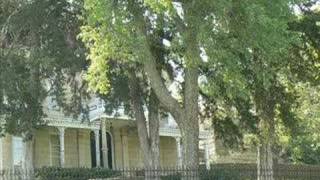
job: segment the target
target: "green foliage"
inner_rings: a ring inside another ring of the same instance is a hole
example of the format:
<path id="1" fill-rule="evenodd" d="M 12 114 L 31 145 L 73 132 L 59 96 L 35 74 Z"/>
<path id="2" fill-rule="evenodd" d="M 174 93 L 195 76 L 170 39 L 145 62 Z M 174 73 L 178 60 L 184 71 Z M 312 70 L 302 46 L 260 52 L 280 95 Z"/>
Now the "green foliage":
<path id="1" fill-rule="evenodd" d="M 88 78 L 91 88 L 100 92 L 105 92 L 110 79 L 106 71 L 111 70 L 106 64 L 112 60 L 131 65 L 136 63 L 142 64 L 152 58 L 156 58 L 159 66 L 170 62 L 177 66 L 160 70 L 172 74 L 184 73 L 184 68 L 190 66 L 198 66 L 205 80 L 200 83 L 201 90 L 206 100 L 209 104 L 205 105 L 214 123 L 218 136 L 223 138 L 230 144 L 241 141 L 243 132 L 257 132 L 257 123 L 262 114 L 253 108 L 258 107 L 259 111 L 265 111 L 270 104 L 275 108 L 269 111 L 280 111 L 279 116 L 284 122 L 294 117 L 291 104 L 295 98 L 285 90 L 290 83 L 282 83 L 281 78 L 290 74 L 291 70 L 289 65 L 296 62 L 289 56 L 293 44 L 300 45 L 299 33 L 289 30 L 289 22 L 293 21 L 296 17 L 290 5 L 301 2 L 294 0 L 275 1 L 270 2 L 256 1 L 215 0 L 214 2 L 205 0 L 200 3 L 193 1 L 183 1 L 176 4 L 169 0 L 151 1 L 113 1 L 101 0 L 97 1 L 87 0 L 85 4 L 85 25 L 82 29 L 80 36 L 90 51 L 88 58 L 91 62 L 91 66 L 88 72 Z M 161 52 L 152 50 L 153 46 L 164 46 L 168 53 L 161 58 L 157 58 Z M 178 93 L 182 96 L 184 85 L 183 80 L 179 85 Z M 170 36 L 158 36 L 159 30 Z M 200 58 L 201 51 L 206 56 L 206 60 Z M 169 41 L 170 45 L 163 45 L 163 40 Z M 277 99 L 272 98 L 275 91 Z"/>
<path id="2" fill-rule="evenodd" d="M 294 93 L 291 92 L 291 85 L 296 82 L 291 80 L 294 75 L 290 72 L 289 64 L 297 63 L 289 57 L 291 56 L 290 52 L 294 44 L 299 44 L 299 33 L 288 30 L 288 24 L 296 17 L 288 4 L 294 2 L 275 2 L 271 4 L 260 1 L 252 3 L 248 1 L 240 2 L 233 1 L 230 5 L 229 9 L 230 16 L 227 16 L 226 31 L 217 32 L 215 37 L 224 39 L 223 46 L 215 41 L 212 45 L 218 47 L 213 52 L 213 56 L 218 56 L 229 63 L 222 64 L 221 69 L 222 82 L 227 86 L 235 86 L 234 91 L 229 96 L 237 101 L 245 99 L 247 100 L 248 109 L 256 115 L 256 121 L 250 121 L 257 126 L 259 122 L 265 121 L 266 128 L 260 128 L 258 132 L 262 138 L 259 139 L 265 141 L 271 140 L 268 136 L 273 136 L 275 132 L 270 132 L 276 117 L 289 129 L 295 127 L 296 117 L 293 112 L 296 98 Z M 212 82 L 215 89 L 217 86 L 213 80 Z M 221 53 L 226 56 L 220 56 Z M 224 17 L 221 21 L 225 21 Z"/>
<path id="3" fill-rule="evenodd" d="M 280 138 L 280 143 L 286 153 L 282 155 L 291 161 L 296 163 L 319 164 L 319 140 L 318 136 L 319 116 L 318 117 L 319 112 L 318 91 L 320 66 L 319 65 L 320 61 L 319 50 L 320 44 L 318 40 L 320 36 L 319 35 L 320 29 L 317 23 L 320 19 L 319 11 L 311 9 L 316 2 L 308 2 L 300 6 L 301 13 L 299 18 L 289 24 L 291 30 L 299 32 L 303 43 L 298 44 L 294 44 L 292 49 L 290 52 L 292 60 L 288 66 L 290 66 L 290 71 L 292 75 L 291 80 L 300 82 L 291 87 L 298 98 L 294 100 L 299 105 L 295 107 L 295 118 L 299 120 L 295 123 L 297 128 L 292 128 L 289 132 L 284 130 Z M 285 126 L 292 127 L 292 118 L 290 115 L 286 117 L 287 120 Z"/>
<path id="4" fill-rule="evenodd" d="M 52 0 L 44 1 L 40 0 L 22 1 L 16 1 L 6 0 L 1 2 L 0 25 L 1 32 L 0 37 L 0 109 L 0 115 L 3 121 L 1 132 L 27 136 L 32 136 L 33 130 L 43 124 L 43 118 L 46 116 L 42 106 L 46 97 L 51 96 L 56 98 L 60 107 L 69 113 L 77 114 L 84 109 L 80 99 L 85 98 L 83 94 L 86 85 L 79 83 L 75 77 L 85 66 L 84 50 L 80 42 L 75 39 L 78 32 L 79 22 L 77 15 L 81 10 L 82 4 L 78 1 L 71 2 L 63 0 Z M 69 98 L 71 94 L 75 95 L 67 101 L 67 94 Z"/>
<path id="5" fill-rule="evenodd" d="M 135 51 L 139 48 L 140 54 L 145 54 L 141 51 L 146 48 L 138 47 L 141 43 L 140 39 L 134 33 L 135 29 L 132 25 L 129 16 L 131 15 L 123 9 L 128 5 L 122 1 L 117 2 L 101 0 L 102 1 L 93 1 L 89 0 L 84 2 L 84 8 L 86 12 L 84 19 L 86 23 L 81 29 L 80 37 L 89 51 L 87 58 L 90 62 L 90 66 L 87 72 L 87 76 L 86 78 L 89 83 L 89 88 L 102 94 L 106 94 L 110 89 L 110 81 L 108 76 L 109 66 L 109 60 L 131 60 L 135 59 Z M 111 15 L 115 12 L 115 16 Z M 129 23 L 123 23 L 127 21 Z"/>
<path id="6" fill-rule="evenodd" d="M 181 174 L 177 173 L 179 174 L 165 175 L 167 176 L 161 176 L 161 180 L 181 180 Z"/>
<path id="7" fill-rule="evenodd" d="M 214 170 L 205 171 L 201 172 L 200 170 L 200 179 L 203 180 L 239 180 L 244 179 L 239 176 L 239 172 L 235 171 L 231 169 L 212 169 Z"/>
<path id="8" fill-rule="evenodd" d="M 218 169 L 206 170 L 206 169 L 198 171 L 199 179 L 202 180 L 238 180 L 245 179 L 240 177 L 237 171 L 229 168 L 224 168 L 226 169 L 221 168 Z M 194 173 L 192 172 L 194 171 L 183 170 L 181 173 L 173 174 L 165 176 L 161 176 L 161 180 L 180 180 L 184 177 L 190 178 L 196 175 L 191 174 Z M 185 175 L 182 173 L 186 173 Z"/>
<path id="9" fill-rule="evenodd" d="M 213 16 L 208 18 L 208 22 L 203 25 L 203 28 L 210 29 L 214 28 L 217 31 L 208 31 L 202 35 L 201 39 L 205 45 L 206 51 L 209 57 L 209 65 L 212 64 L 213 68 L 217 69 L 225 83 L 235 87 L 232 94 L 236 94 L 235 89 L 239 92 L 244 91 L 246 86 L 253 82 L 262 82 L 266 87 L 270 85 L 275 73 L 277 73 L 279 67 L 285 67 L 285 60 L 279 61 L 284 58 L 290 48 L 291 43 L 297 41 L 298 36 L 292 32 L 288 31 L 288 24 L 294 17 L 294 16 L 288 5 L 291 1 L 275 1 L 266 3 L 262 1 L 228 1 L 229 3 L 224 5 L 224 13 Z M 254 74 L 257 81 L 252 81 L 255 79 L 247 79 L 250 74 L 247 69 L 251 69 Z M 259 60 L 254 60 L 254 56 L 259 53 Z M 214 88 L 215 81 L 212 82 Z"/>
<path id="10" fill-rule="evenodd" d="M 109 42 L 108 41 L 113 37 L 105 38 L 101 37 L 94 29 L 90 29 L 89 27 L 83 27 L 81 36 L 84 42 L 88 44 L 88 48 L 90 48 L 90 55 L 88 55 L 88 59 L 92 59 L 90 66 L 87 73 L 86 79 L 89 83 L 89 87 L 93 90 L 102 93 L 100 94 L 105 94 L 108 92 L 109 88 L 109 80 L 106 76 L 109 69 L 108 62 L 106 61 L 109 57 L 108 53 L 111 48 L 108 46 Z M 87 36 L 87 34 L 90 34 L 90 37 Z"/>
<path id="11" fill-rule="evenodd" d="M 152 48 L 158 45 L 163 46 L 163 39 L 169 40 L 173 47 L 167 47 L 172 53 L 164 59 L 168 61 L 170 60 L 175 62 L 184 61 L 183 65 L 187 65 L 200 59 L 197 47 L 197 40 L 190 34 L 199 32 L 195 32 L 197 27 L 196 22 L 201 18 L 197 11 L 188 11 L 186 21 L 190 21 L 192 26 L 188 32 L 184 29 L 185 27 L 183 17 L 179 17 L 179 12 L 183 13 L 184 9 L 179 10 L 175 8 L 171 0 L 151 1 L 129 1 L 125 0 L 117 1 L 105 1 L 107 0 L 91 1 L 85 1 L 86 16 L 85 17 L 85 24 L 82 29 L 80 36 L 86 45 L 90 52 L 88 57 L 93 67 L 88 71 L 89 82 L 92 82 L 92 89 L 100 91 L 99 87 L 103 86 L 108 78 L 103 70 L 97 69 L 95 64 L 100 64 L 102 59 L 106 61 L 112 60 L 123 61 L 129 64 L 133 62 L 143 63 L 151 58 L 157 58 L 157 53 Z M 192 2 L 188 3 L 182 3 L 182 6 L 186 5 L 190 9 L 200 7 L 202 3 L 196 3 L 197 7 L 192 7 Z M 170 38 L 162 36 L 157 36 L 159 31 L 170 34 Z M 187 55 L 185 48 L 189 48 L 192 53 L 192 58 Z M 98 73 L 97 77 L 89 75 Z M 103 76 L 104 81 L 98 81 Z M 184 60 L 180 57 L 186 56 Z M 181 35 L 178 36 L 178 30 Z M 196 47 L 187 47 L 191 45 Z M 100 82 L 101 86 L 96 84 Z M 164 62 L 158 61 L 160 64 Z M 191 62 L 185 63 L 187 61 Z"/>
<path id="12" fill-rule="evenodd" d="M 320 78 L 319 71 L 320 73 L 320 41 L 319 43 L 320 35 L 320 28 L 319 24 L 320 18 L 320 10 L 313 10 L 309 8 L 313 6 L 313 2 L 307 6 L 302 6 L 301 10 L 302 12 L 300 18 L 294 21 L 289 24 L 289 28 L 300 33 L 301 38 L 303 41 L 303 43 L 294 46 L 291 53 L 295 63 L 289 64 L 291 70 L 295 75 L 297 77 L 301 80 L 305 82 L 310 82 L 314 84 L 319 84 Z"/>
<path id="13" fill-rule="evenodd" d="M 43 167 L 45 168 L 37 169 L 35 173 L 36 178 L 38 178 L 41 180 L 57 180 L 55 179 L 64 180 L 86 180 L 90 179 L 107 178 L 115 177 L 120 174 L 119 173 L 119 172 L 113 170 L 96 168 L 65 168 L 47 167 Z"/>
<path id="14" fill-rule="evenodd" d="M 320 126 L 320 100 L 319 87 L 311 87 L 302 83 L 299 87 L 298 85 L 299 90 L 298 92 L 300 96 L 298 100 L 299 100 L 300 105 L 297 110 L 297 114 L 300 118 L 299 125 L 299 130 L 295 131 L 296 136 L 290 136 L 287 142 L 287 149 L 290 160 L 296 163 L 315 164 L 319 164 L 320 162 L 319 156 L 320 150 L 320 138 L 318 130 Z"/>
<path id="15" fill-rule="evenodd" d="M 144 2 L 146 5 L 152 7 L 150 8 L 157 12 L 161 12 L 171 10 L 173 7 L 172 0 L 145 0 Z"/>

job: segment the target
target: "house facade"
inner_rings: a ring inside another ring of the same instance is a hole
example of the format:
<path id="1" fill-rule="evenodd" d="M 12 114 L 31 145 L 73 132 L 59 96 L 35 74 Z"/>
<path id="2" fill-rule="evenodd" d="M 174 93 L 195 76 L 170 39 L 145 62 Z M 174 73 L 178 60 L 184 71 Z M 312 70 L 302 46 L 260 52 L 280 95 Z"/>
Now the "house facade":
<path id="1" fill-rule="evenodd" d="M 84 121 L 64 116 L 58 108 L 49 104 L 46 110 L 47 115 L 45 127 L 40 128 L 35 132 L 34 137 L 31 141 L 25 141 L 20 137 L 8 135 L 0 139 L 0 169 L 13 169 L 20 168 L 24 169 L 39 168 L 44 166 L 73 167 L 102 167 L 114 169 L 125 168 L 143 167 L 143 155 L 140 150 L 137 128 L 136 129 L 135 120 L 127 116 L 122 111 L 116 113 L 119 115 L 105 115 L 104 102 L 97 98 L 89 104 L 90 110 L 89 117 L 90 121 Z M 160 160 L 161 166 L 167 167 L 178 166 L 182 165 L 181 151 L 182 147 L 180 131 L 173 119 L 169 117 L 170 118 L 161 120 L 160 125 Z M 206 131 L 201 131 L 199 138 L 201 146 L 200 161 L 208 166 L 210 162 L 210 149 L 208 145 L 210 133 Z"/>

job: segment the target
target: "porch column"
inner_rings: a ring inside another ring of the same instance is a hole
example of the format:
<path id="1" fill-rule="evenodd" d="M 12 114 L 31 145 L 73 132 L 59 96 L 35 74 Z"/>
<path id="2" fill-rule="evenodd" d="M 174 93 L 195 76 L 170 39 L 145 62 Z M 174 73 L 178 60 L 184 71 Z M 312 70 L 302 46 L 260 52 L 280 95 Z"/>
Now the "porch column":
<path id="1" fill-rule="evenodd" d="M 65 144 L 64 139 L 65 141 L 64 137 L 65 139 L 65 129 L 64 127 L 60 127 L 58 128 L 59 132 L 60 148 L 60 165 L 61 167 L 65 167 Z"/>
<path id="2" fill-rule="evenodd" d="M 177 155 L 177 165 L 178 167 L 182 167 L 182 153 L 181 142 L 181 138 L 179 137 L 174 138 L 176 139 L 176 143 Z"/>
<path id="3" fill-rule="evenodd" d="M 25 142 L 24 143 L 25 148 L 24 146 L 25 153 L 24 156 L 25 169 L 28 170 L 32 170 L 33 168 L 33 150 L 34 152 L 33 145 L 34 142 L 33 137 L 32 139 Z"/>
<path id="4" fill-rule="evenodd" d="M 33 165 L 33 146 L 34 140 L 33 138 L 30 140 L 24 141 L 23 144 L 23 150 L 22 159 L 23 157 L 22 165 L 22 169 L 24 172 L 23 179 L 28 180 L 29 180 L 33 179 L 33 175 L 32 172 L 34 168 Z"/>
<path id="5" fill-rule="evenodd" d="M 128 138 L 128 134 L 127 129 L 123 128 L 121 128 L 121 135 L 120 133 L 121 142 L 122 148 L 121 146 L 122 154 L 122 168 L 128 168 L 129 166 L 129 159 Z"/>
<path id="6" fill-rule="evenodd" d="M 3 166 L 3 137 L 0 137 L 0 170 L 4 169 Z"/>
<path id="7" fill-rule="evenodd" d="M 209 171 L 210 167 L 209 154 L 209 145 L 208 140 L 205 140 L 205 151 L 204 156 L 205 154 L 205 161 L 206 167 Z"/>
<path id="8" fill-rule="evenodd" d="M 99 130 L 95 130 L 94 132 L 95 136 L 95 142 L 96 158 L 96 166 L 99 167 L 101 166 L 100 159 L 100 142 L 99 137 L 100 133 Z"/>
<path id="9" fill-rule="evenodd" d="M 103 167 L 105 168 L 109 168 L 108 165 L 108 151 L 107 144 L 106 129 L 106 121 L 105 119 L 101 119 L 101 124 L 102 140 L 102 145 L 103 161 Z"/>

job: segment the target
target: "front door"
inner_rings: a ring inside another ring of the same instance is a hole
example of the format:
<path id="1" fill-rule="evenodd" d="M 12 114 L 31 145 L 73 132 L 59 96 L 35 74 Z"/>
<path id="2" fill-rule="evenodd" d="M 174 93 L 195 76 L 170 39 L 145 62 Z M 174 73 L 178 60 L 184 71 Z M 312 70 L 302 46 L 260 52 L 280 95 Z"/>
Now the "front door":
<path id="1" fill-rule="evenodd" d="M 109 132 L 107 132 L 106 135 L 107 142 L 108 154 L 108 166 L 111 170 L 113 167 L 113 145 L 112 147 L 113 141 L 112 137 Z M 91 155 L 92 168 L 93 167 L 97 167 L 96 158 L 95 137 L 94 132 L 91 132 L 90 137 Z M 105 162 L 103 160 L 102 144 L 102 140 L 101 131 L 100 132 L 99 140 L 100 142 L 100 157 L 101 167 L 103 167 Z"/>

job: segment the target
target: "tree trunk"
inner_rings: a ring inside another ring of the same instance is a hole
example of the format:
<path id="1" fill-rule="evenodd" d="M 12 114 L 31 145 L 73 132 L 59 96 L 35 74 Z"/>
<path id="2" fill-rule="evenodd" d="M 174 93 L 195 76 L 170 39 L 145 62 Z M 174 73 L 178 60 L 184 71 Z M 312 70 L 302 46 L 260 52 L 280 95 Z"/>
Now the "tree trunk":
<path id="1" fill-rule="evenodd" d="M 149 119 L 148 117 L 149 128 L 150 146 L 152 154 L 151 153 L 153 163 L 151 164 L 153 165 L 152 168 L 156 169 L 160 168 L 160 150 L 159 145 L 160 141 L 159 130 L 160 125 L 159 124 L 160 119 L 159 108 L 159 103 L 153 91 L 151 91 L 151 93 L 149 97 L 149 104 L 148 108 L 149 112 Z"/>
<path id="2" fill-rule="evenodd" d="M 182 179 L 191 179 L 195 180 L 199 179 L 199 175 L 198 171 L 199 165 L 199 122 L 198 115 L 199 117 L 198 106 L 198 97 L 199 93 L 198 86 L 198 70 L 197 66 L 185 67 L 185 80 L 184 103 L 184 115 L 181 117 L 184 118 L 180 120 L 180 129 L 182 137 L 183 151 L 183 163 L 185 167 L 188 171 L 187 178 Z"/>
<path id="3" fill-rule="evenodd" d="M 198 106 L 198 98 L 199 94 L 198 85 L 198 71 L 197 67 L 186 67 L 185 70 L 185 88 L 184 97 L 185 95 L 184 103 L 184 107 L 185 115 L 181 121 L 180 129 L 182 133 L 182 141 L 184 149 L 183 152 L 184 165 L 191 168 L 198 168 L 199 162 L 199 122 L 198 115 L 199 117 Z"/>
<path id="4" fill-rule="evenodd" d="M 164 84 L 160 74 L 156 67 L 156 63 L 154 59 L 151 59 L 145 63 L 144 71 L 147 73 L 150 80 L 150 84 L 152 88 L 160 102 L 163 108 L 172 114 L 176 121 L 180 129 L 182 137 L 183 155 L 183 163 L 184 167 L 188 168 L 197 169 L 199 164 L 199 154 L 198 156 L 199 148 L 199 131 L 198 108 L 198 97 L 199 93 L 198 80 L 198 68 L 196 65 L 189 67 L 185 68 L 185 76 L 184 107 L 182 108 L 178 101 L 172 97 L 170 93 Z"/>
<path id="5" fill-rule="evenodd" d="M 182 136 L 182 141 L 183 147 L 182 152 L 183 162 L 183 166 L 191 168 L 196 168 L 198 167 L 199 157 L 198 151 L 199 149 L 199 141 L 198 134 L 200 134 L 193 129 L 186 126 L 181 128 Z"/>
<path id="6" fill-rule="evenodd" d="M 150 99 L 149 110 L 149 120 L 147 121 L 144 113 L 143 104 L 144 104 L 142 99 L 143 95 L 141 93 L 141 89 L 138 83 L 139 81 L 134 72 L 130 72 L 129 87 L 130 91 L 131 107 L 134 113 L 138 130 L 139 141 L 140 143 L 140 147 L 144 156 L 143 160 L 144 164 L 145 172 L 145 179 L 158 179 L 155 169 L 160 168 L 160 160 L 159 139 L 160 141 L 159 134 L 159 113 L 157 100 L 156 100 L 154 95 L 151 94 L 149 98 Z"/>
<path id="7" fill-rule="evenodd" d="M 186 177 L 181 180 L 188 179 L 197 180 L 199 175 L 198 173 L 199 163 L 199 128 L 198 121 L 190 121 L 180 126 L 181 137 L 182 145 L 182 158 L 183 164 L 181 168 L 185 171 L 181 174 Z"/>
<path id="8" fill-rule="evenodd" d="M 272 87 L 267 90 L 263 87 L 257 86 L 254 95 L 254 99 L 256 106 L 256 111 L 258 115 L 259 119 L 259 125 L 258 123 L 259 133 L 258 135 L 259 139 L 259 143 L 257 151 L 258 151 L 257 158 L 257 180 L 274 180 L 274 155 L 275 133 L 275 111 L 276 105 L 275 94 Z"/>
<path id="9" fill-rule="evenodd" d="M 259 146 L 258 149 L 257 169 L 257 174 L 258 180 L 274 180 L 273 161 L 273 156 L 272 145 L 269 141 L 268 143 L 264 143 Z"/>
<path id="10" fill-rule="evenodd" d="M 257 174 L 258 180 L 274 180 L 274 148 L 273 150 L 274 144 L 274 140 L 275 136 L 274 135 L 275 131 L 274 122 L 274 115 L 273 111 L 269 111 L 269 112 L 262 116 L 263 117 L 260 121 L 260 143 L 258 147 L 257 162 Z"/>
<path id="11" fill-rule="evenodd" d="M 148 108 L 149 112 L 148 116 L 150 117 L 148 118 L 149 128 L 150 149 L 151 154 L 150 154 L 152 162 L 151 170 L 151 175 L 149 179 L 153 179 L 157 180 L 160 179 L 160 175 L 157 170 L 160 169 L 160 151 L 159 142 L 160 144 L 159 129 L 160 125 L 159 124 L 160 119 L 159 108 L 159 104 L 157 99 L 153 91 L 151 89 L 151 93 L 149 97 L 149 104 Z"/>

